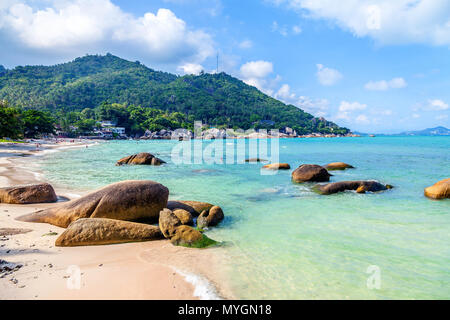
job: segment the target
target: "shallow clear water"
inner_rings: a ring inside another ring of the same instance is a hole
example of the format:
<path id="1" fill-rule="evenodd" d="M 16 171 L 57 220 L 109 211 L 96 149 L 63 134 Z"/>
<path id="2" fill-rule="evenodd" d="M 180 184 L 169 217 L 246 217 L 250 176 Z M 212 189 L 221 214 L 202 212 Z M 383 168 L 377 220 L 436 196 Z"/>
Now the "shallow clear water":
<path id="1" fill-rule="evenodd" d="M 232 288 L 237 298 L 252 299 L 401 299 L 450 298 L 450 200 L 434 201 L 423 197 L 423 188 L 450 176 L 450 137 L 377 137 L 376 138 L 284 139 L 279 140 L 280 162 L 288 162 L 293 169 L 273 175 L 260 175 L 261 164 L 174 164 L 171 160 L 171 150 L 178 142 L 171 141 L 132 141 L 110 142 L 91 147 L 49 154 L 39 161 L 47 178 L 56 185 L 75 190 L 91 190 L 113 182 L 130 179 L 151 179 L 162 183 L 169 188 L 172 199 L 205 201 L 220 205 L 225 211 L 226 219 L 220 226 L 207 232 L 210 237 L 228 243 L 223 249 L 230 261 L 225 267 L 229 275 Z M 324 164 L 341 160 L 354 165 L 356 169 L 333 173 L 332 181 L 374 179 L 396 186 L 393 190 L 376 194 L 358 194 L 349 192 L 328 196 L 321 196 L 311 192 L 309 184 L 292 184 L 290 177 L 291 171 L 303 163 Z M 169 162 L 162 167 L 134 166 L 115 167 L 115 160 L 139 152 L 150 152 Z M 374 265 L 380 269 L 380 289 L 368 289 L 366 268 Z M 237 140 L 226 140 L 224 146 L 233 146 Z"/>

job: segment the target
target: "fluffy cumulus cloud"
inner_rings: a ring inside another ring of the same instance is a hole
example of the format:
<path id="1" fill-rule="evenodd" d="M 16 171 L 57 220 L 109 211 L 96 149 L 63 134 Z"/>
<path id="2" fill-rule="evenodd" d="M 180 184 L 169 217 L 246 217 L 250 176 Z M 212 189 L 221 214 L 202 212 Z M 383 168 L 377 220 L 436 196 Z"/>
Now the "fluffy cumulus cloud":
<path id="1" fill-rule="evenodd" d="M 346 122 L 346 123 L 369 124 L 370 122 L 369 118 L 364 114 L 361 113 L 362 111 L 367 109 L 367 105 L 358 102 L 354 102 L 342 101 L 338 108 L 338 112 L 334 118 L 338 120 L 342 120 Z"/>
<path id="2" fill-rule="evenodd" d="M 319 82 L 321 84 L 325 86 L 331 86 L 335 84 L 341 80 L 343 76 L 342 75 L 339 71 L 331 68 L 325 67 L 325 66 L 321 64 L 317 64 L 316 67 L 317 67 L 317 71 L 316 75 Z"/>
<path id="3" fill-rule="evenodd" d="M 275 88 L 282 77 L 277 75 L 274 79 L 269 77 L 273 72 L 273 65 L 270 61 L 259 60 L 255 61 L 248 62 L 242 65 L 240 69 L 240 75 L 243 81 L 249 85 L 253 86 L 257 88 L 263 92 L 269 95 L 273 95 L 275 92 Z"/>
<path id="4" fill-rule="evenodd" d="M 202 65 L 193 63 L 188 63 L 178 67 L 177 70 L 185 74 L 192 74 L 196 75 L 200 74 L 201 71 L 204 70 Z"/>
<path id="5" fill-rule="evenodd" d="M 332 0 L 271 0 L 278 5 L 284 5 L 299 12 L 302 16 L 314 19 L 325 19 L 334 23 L 343 29 L 352 32 L 355 36 L 362 37 L 368 36 L 383 44 L 414 43 L 425 43 L 435 45 L 450 45 L 450 0 L 380 0 L 376 1 L 370 0 L 342 0 L 338 1 Z"/>
<path id="6" fill-rule="evenodd" d="M 254 61 L 248 62 L 241 66 L 240 70 L 243 77 L 246 78 L 263 78 L 273 72 L 273 65 L 272 63 L 267 61 L 260 60 L 258 61 Z"/>
<path id="7" fill-rule="evenodd" d="M 367 90 L 384 91 L 391 89 L 394 89 L 405 88 L 407 85 L 406 81 L 402 78 L 398 77 L 399 78 L 394 78 L 388 81 L 384 80 L 378 81 L 371 81 L 365 84 L 365 87 Z"/>
<path id="8" fill-rule="evenodd" d="M 213 54 L 213 42 L 211 36 L 203 31 L 190 29 L 185 22 L 168 9 L 159 9 L 156 13 L 148 12 L 140 17 L 136 17 L 124 11 L 109 0 L 70 0 L 64 1 L 52 0 L 43 2 L 45 6 L 37 6 L 35 1 L 10 1 L 0 7 L 0 32 L 19 45 L 38 51 L 45 52 L 59 53 L 67 51 L 85 53 L 90 50 L 95 51 L 114 49 L 120 47 L 124 47 L 155 62 L 170 63 L 200 63 Z"/>
<path id="9" fill-rule="evenodd" d="M 284 102 L 284 103 L 291 104 L 298 107 L 303 110 L 312 114 L 318 117 L 323 117 L 328 116 L 329 108 L 329 101 L 326 99 L 313 99 L 309 97 L 305 96 L 297 96 L 297 94 L 293 92 L 288 84 L 283 84 L 274 95 L 275 98 Z"/>

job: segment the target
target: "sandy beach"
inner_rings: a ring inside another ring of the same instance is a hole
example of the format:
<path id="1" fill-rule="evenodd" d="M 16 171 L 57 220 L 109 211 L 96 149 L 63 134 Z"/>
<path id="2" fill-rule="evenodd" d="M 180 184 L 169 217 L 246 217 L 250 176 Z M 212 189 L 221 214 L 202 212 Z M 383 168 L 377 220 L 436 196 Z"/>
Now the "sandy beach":
<path id="1" fill-rule="evenodd" d="M 30 223 L 15 221 L 16 217 L 58 204 L 59 203 L 22 205 L 0 204 L 0 259 L 8 262 L 0 265 L 3 269 L 6 265 L 11 271 L 0 272 L 0 299 L 209 299 L 232 298 L 232 293 L 226 288 L 223 275 L 216 266 L 222 265 L 220 248 L 201 250 L 174 246 L 167 240 L 115 245 L 66 248 L 54 247 L 54 241 L 65 230 L 48 224 Z M 44 182 L 45 178 L 33 161 L 36 155 L 66 148 L 83 147 L 92 142 L 81 141 L 73 143 L 42 144 L 37 152 L 35 144 L 0 144 L 0 187 L 40 182 Z M 61 197 L 73 198 L 75 194 L 56 188 L 57 195 Z"/>

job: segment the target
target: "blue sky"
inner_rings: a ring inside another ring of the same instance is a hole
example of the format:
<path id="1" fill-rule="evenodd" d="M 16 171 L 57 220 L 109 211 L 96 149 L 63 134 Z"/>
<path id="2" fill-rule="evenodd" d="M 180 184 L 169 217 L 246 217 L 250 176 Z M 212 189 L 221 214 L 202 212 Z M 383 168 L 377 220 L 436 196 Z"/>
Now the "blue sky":
<path id="1" fill-rule="evenodd" d="M 239 78 L 274 97 L 297 106 L 317 116 L 323 116 L 353 130 L 368 132 L 396 132 L 442 125 L 450 128 L 450 1 L 446 0 L 340 0 L 158 0 L 154 1 L 120 0 L 0 0 L 0 48 L 0 63 L 9 68 L 19 65 L 61 63 L 82 55 L 109 52 L 130 60 L 138 60 L 151 68 L 182 74 L 214 71 L 216 67 L 216 54 L 219 53 L 219 69 Z"/>

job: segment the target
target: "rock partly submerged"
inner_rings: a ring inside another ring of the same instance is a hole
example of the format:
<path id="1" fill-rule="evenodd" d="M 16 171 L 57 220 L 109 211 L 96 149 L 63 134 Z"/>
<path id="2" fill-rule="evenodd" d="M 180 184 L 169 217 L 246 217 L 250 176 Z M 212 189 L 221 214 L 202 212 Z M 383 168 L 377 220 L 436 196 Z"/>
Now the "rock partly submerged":
<path id="1" fill-rule="evenodd" d="M 187 211 L 193 215 L 195 217 L 199 216 L 204 210 L 209 211 L 214 205 L 209 203 L 196 201 L 174 200 L 170 200 L 172 201 L 168 201 L 166 208 L 170 209 L 170 210 L 174 211 L 178 209 L 182 209 Z"/>
<path id="2" fill-rule="evenodd" d="M 146 224 L 102 218 L 85 218 L 72 222 L 64 232 L 59 236 L 55 242 L 55 246 L 64 247 L 100 245 L 147 241 L 163 239 L 162 233 L 158 227 Z"/>
<path id="3" fill-rule="evenodd" d="M 425 196 L 432 199 L 441 199 L 450 198 L 450 178 L 446 179 L 445 179 L 438 182 L 432 186 L 425 188 L 424 193 Z"/>
<path id="4" fill-rule="evenodd" d="M 325 182 L 329 181 L 331 175 L 326 169 L 319 165 L 311 164 L 304 164 L 295 169 L 292 173 L 292 180 L 297 183 L 308 182 Z"/>
<path id="5" fill-rule="evenodd" d="M 25 185 L 10 187 L 0 188 L 0 203 L 17 204 L 49 203 L 56 202 L 57 198 L 56 194 L 53 188 L 50 184 L 46 183 L 39 184 L 35 184 Z"/>
<path id="6" fill-rule="evenodd" d="M 149 153 L 140 153 L 138 154 L 137 154 L 125 157 L 117 161 L 116 165 L 118 166 L 127 165 L 148 165 L 159 166 L 166 163 L 166 162 L 160 159 Z"/>
<path id="7" fill-rule="evenodd" d="M 329 171 L 336 170 L 340 170 L 353 169 L 355 168 L 351 165 L 343 162 L 332 162 L 334 163 L 330 163 L 324 166 L 325 169 Z"/>
<path id="8" fill-rule="evenodd" d="M 170 240 L 173 245 L 178 246 L 183 246 L 193 248 L 205 248 L 213 246 L 218 244 L 218 242 L 209 238 L 198 230 L 188 226 L 183 225 L 176 228 L 174 236 Z"/>
<path id="9" fill-rule="evenodd" d="M 267 160 L 266 159 L 256 158 L 248 158 L 250 159 L 246 159 L 245 162 L 252 163 L 263 162 L 267 162 Z"/>
<path id="10" fill-rule="evenodd" d="M 78 199 L 67 202 L 59 206 L 43 210 L 17 218 L 18 221 L 48 223 L 65 228 L 72 222 L 82 218 L 107 218 L 119 220 L 132 221 L 145 220 L 154 222 L 158 221 L 160 211 L 167 206 L 169 191 L 166 187 L 159 183 L 147 180 L 138 181 L 134 180 L 130 180 L 112 184 L 89 194 Z"/>
<path id="11" fill-rule="evenodd" d="M 323 185 L 316 185 L 314 188 L 315 191 L 321 194 L 326 195 L 334 194 L 339 192 L 343 192 L 349 190 L 353 190 L 358 193 L 373 192 L 379 192 L 394 188 L 390 185 L 385 185 L 380 183 L 376 181 L 341 181 L 339 182 L 331 183 Z"/>
<path id="12" fill-rule="evenodd" d="M 206 211 L 206 210 L 201 213 L 197 219 L 197 227 L 201 229 L 218 225 L 224 218 L 224 215 L 222 209 L 218 206 L 214 206 L 208 211 Z"/>
<path id="13" fill-rule="evenodd" d="M 264 165 L 263 167 L 264 169 L 277 170 L 289 170 L 291 168 L 289 164 L 285 163 L 274 163 L 272 164 Z"/>

